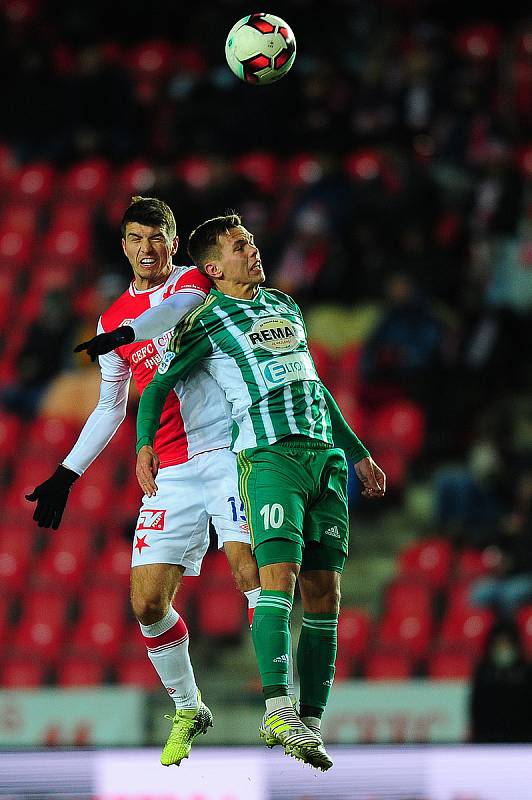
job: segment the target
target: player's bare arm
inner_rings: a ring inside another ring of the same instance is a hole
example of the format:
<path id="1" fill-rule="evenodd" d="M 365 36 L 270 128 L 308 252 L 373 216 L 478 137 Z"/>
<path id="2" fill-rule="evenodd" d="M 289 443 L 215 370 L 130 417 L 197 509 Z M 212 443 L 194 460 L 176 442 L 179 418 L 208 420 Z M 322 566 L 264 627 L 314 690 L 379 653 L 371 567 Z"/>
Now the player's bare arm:
<path id="1" fill-rule="evenodd" d="M 155 479 L 158 472 L 160 463 L 159 458 L 151 446 L 145 444 L 139 451 L 137 456 L 136 471 L 137 480 L 144 493 L 149 497 L 155 496 L 158 489 Z"/>

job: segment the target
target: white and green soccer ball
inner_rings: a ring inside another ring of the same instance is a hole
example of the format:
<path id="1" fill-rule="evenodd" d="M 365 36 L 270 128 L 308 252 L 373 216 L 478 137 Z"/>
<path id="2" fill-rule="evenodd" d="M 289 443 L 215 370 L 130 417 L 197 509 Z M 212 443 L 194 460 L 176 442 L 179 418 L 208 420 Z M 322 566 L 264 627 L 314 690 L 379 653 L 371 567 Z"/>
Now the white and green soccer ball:
<path id="1" fill-rule="evenodd" d="M 226 40 L 225 51 L 226 60 L 233 73 L 242 80 L 253 85 L 262 85 L 276 82 L 285 75 L 293 65 L 296 54 L 296 41 L 292 31 L 285 21 L 275 15 L 264 13 L 254 13 L 239 20 L 231 29 Z"/>

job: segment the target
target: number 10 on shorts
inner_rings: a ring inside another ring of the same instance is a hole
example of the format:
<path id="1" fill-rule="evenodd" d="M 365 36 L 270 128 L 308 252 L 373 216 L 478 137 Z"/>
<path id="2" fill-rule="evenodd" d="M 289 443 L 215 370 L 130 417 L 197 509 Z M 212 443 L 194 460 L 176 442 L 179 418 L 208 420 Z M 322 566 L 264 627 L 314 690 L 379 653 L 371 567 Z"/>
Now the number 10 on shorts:
<path id="1" fill-rule="evenodd" d="M 282 505 L 278 503 L 266 504 L 260 509 L 260 514 L 262 518 L 265 531 L 271 529 L 269 528 L 277 529 L 282 526 L 284 519 L 284 509 Z"/>

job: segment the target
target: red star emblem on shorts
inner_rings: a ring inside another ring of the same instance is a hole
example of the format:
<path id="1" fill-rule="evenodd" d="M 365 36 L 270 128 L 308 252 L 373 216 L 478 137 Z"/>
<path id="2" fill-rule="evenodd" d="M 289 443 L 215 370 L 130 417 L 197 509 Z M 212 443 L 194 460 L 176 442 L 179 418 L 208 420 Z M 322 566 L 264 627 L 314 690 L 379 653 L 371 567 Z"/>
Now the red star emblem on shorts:
<path id="1" fill-rule="evenodd" d="M 138 550 L 139 554 L 141 554 L 144 547 L 150 547 L 150 545 L 146 542 L 146 538 L 147 534 L 143 537 L 141 537 L 137 536 L 136 542 L 134 546 Z"/>

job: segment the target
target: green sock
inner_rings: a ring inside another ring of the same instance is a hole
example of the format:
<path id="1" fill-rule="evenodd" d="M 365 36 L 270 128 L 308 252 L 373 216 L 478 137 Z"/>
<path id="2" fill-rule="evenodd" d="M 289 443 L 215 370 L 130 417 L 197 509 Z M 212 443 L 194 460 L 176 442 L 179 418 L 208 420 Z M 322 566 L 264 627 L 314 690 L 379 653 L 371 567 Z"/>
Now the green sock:
<path id="1" fill-rule="evenodd" d="M 288 690 L 288 673 L 290 645 L 289 617 L 292 606 L 292 597 L 289 593 L 262 590 L 254 612 L 252 628 L 252 637 L 256 655 L 263 688 L 270 687 L 286 687 L 286 694 Z"/>
<path id="2" fill-rule="evenodd" d="M 337 636 L 338 614 L 315 614 L 304 612 L 302 627 L 297 650 L 297 664 L 300 681 L 300 707 L 312 707 L 316 709 L 325 709 L 334 677 L 337 646 Z"/>

